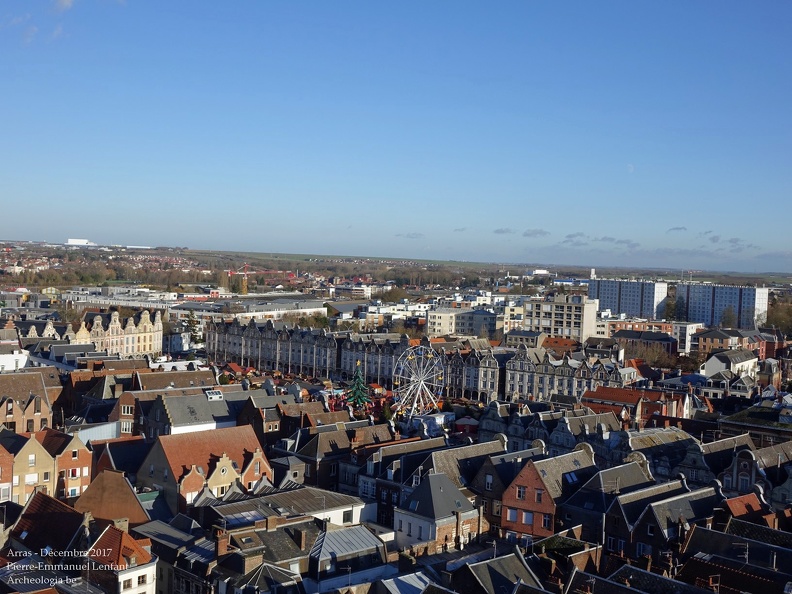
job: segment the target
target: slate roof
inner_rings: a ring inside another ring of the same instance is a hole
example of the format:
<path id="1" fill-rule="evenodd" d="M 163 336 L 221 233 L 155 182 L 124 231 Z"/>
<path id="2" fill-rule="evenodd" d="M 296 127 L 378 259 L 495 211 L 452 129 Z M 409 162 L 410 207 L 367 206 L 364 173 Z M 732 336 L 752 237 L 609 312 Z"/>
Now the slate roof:
<path id="1" fill-rule="evenodd" d="M 642 466 L 636 462 L 621 465 L 598 472 L 567 500 L 565 505 L 593 511 L 604 514 L 619 494 L 629 493 L 654 484 L 654 480 L 648 472 L 644 470 Z"/>
<path id="2" fill-rule="evenodd" d="M 778 571 L 773 571 L 754 566 L 747 566 L 743 563 L 724 558 L 699 553 L 695 557 L 688 559 L 678 572 L 676 576 L 676 580 L 690 584 L 708 585 L 713 576 L 717 577 L 717 591 L 723 594 L 740 593 L 787 594 L 790 576 Z"/>
<path id="3" fill-rule="evenodd" d="M 136 474 L 153 444 L 146 442 L 143 436 L 136 436 L 130 439 L 122 439 L 109 441 L 104 444 L 104 448 L 107 452 L 114 469 L 125 472 L 128 476 Z"/>
<path id="4" fill-rule="evenodd" d="M 147 373 L 135 372 L 134 376 L 135 380 L 134 385 L 140 390 L 163 390 L 169 388 L 210 387 L 216 385 L 217 381 L 211 371 L 179 371 L 175 372 L 163 372 Z"/>
<path id="5" fill-rule="evenodd" d="M 678 466 L 684 459 L 687 453 L 687 448 L 692 444 L 698 444 L 698 441 L 689 434 L 678 427 L 666 427 L 662 428 L 649 428 L 638 431 L 628 431 L 630 450 L 641 452 L 649 459 L 654 459 L 656 463 L 662 458 L 667 459 L 670 469 Z"/>
<path id="6" fill-rule="evenodd" d="M 210 400 L 205 394 L 183 395 L 170 396 L 166 392 L 163 396 L 163 402 L 170 420 L 173 426 L 182 427 L 213 422 L 220 424 L 235 423 L 238 416 L 247 401 L 247 392 L 233 392 L 224 394 L 222 399 Z"/>
<path id="7" fill-rule="evenodd" d="M 731 518 L 724 530 L 724 533 L 776 546 L 792 549 L 792 534 L 763 525 L 753 523 L 735 518 Z"/>
<path id="8" fill-rule="evenodd" d="M 412 513 L 435 521 L 452 516 L 456 512 L 463 513 L 475 509 L 471 503 L 445 474 L 426 474 L 420 483 L 400 507 Z"/>
<path id="9" fill-rule="evenodd" d="M 659 575 L 635 566 L 623 565 L 608 577 L 608 581 L 620 584 L 628 582 L 633 590 L 649 594 L 699 594 L 712 593 L 711 589 L 703 589 Z M 604 588 L 600 591 L 611 592 Z"/>
<path id="10" fill-rule="evenodd" d="M 708 443 L 701 444 L 701 447 L 704 459 L 711 471 L 717 474 L 723 471 L 732 463 L 735 453 L 740 451 L 747 450 L 755 451 L 755 446 L 749 434 L 747 433 L 735 437 L 727 438 Z"/>
<path id="11" fill-rule="evenodd" d="M 472 481 L 484 461 L 491 455 L 505 453 L 505 449 L 500 439 L 487 442 L 457 447 L 432 452 L 421 465 L 423 473 L 433 472 L 439 474 L 444 474 L 458 488 L 464 488 Z"/>
<path id="12" fill-rule="evenodd" d="M 350 507 L 354 505 L 363 506 L 364 502 L 358 497 L 337 492 L 306 486 L 296 489 L 282 490 L 278 492 L 261 496 L 261 500 L 274 509 L 280 508 L 294 510 L 295 513 L 309 515 L 318 514 L 326 510 Z"/>
<path id="13" fill-rule="evenodd" d="M 237 466 L 239 473 L 245 468 L 255 450 L 262 449 L 251 426 L 240 426 L 181 434 L 160 435 L 158 439 L 168 463 L 173 477 L 178 480 L 191 469 L 192 465 L 203 467 L 205 476 L 209 476 L 216 460 L 220 458 L 225 453 Z"/>
<path id="14" fill-rule="evenodd" d="M 534 460 L 543 459 L 546 455 L 542 448 L 533 448 L 499 455 L 490 456 L 490 460 L 503 485 L 508 486 L 522 469 L 529 460 Z"/>
<path id="15" fill-rule="evenodd" d="M 511 592 L 518 581 L 533 587 L 542 587 L 537 578 L 524 562 L 514 553 L 467 565 L 452 576 L 452 585 L 463 576 L 466 580 L 472 578 L 479 587 L 481 592 L 493 593 L 504 592 Z M 464 589 L 468 592 L 471 585 L 469 583 Z"/>
<path id="16" fill-rule="evenodd" d="M 792 549 L 786 546 L 747 538 L 743 535 L 717 531 L 697 525 L 693 525 L 684 542 L 680 552 L 681 556 L 685 558 L 700 553 L 711 554 L 744 562 L 746 549 L 744 545 L 747 544 L 748 564 L 764 567 L 770 567 L 774 558 L 778 567 L 792 567 Z M 762 530 L 762 526 L 754 525 Z M 757 533 L 752 535 L 762 535 Z"/>
<path id="17" fill-rule="evenodd" d="M 129 481 L 124 477 L 124 473 L 119 471 L 105 470 L 95 478 L 80 496 L 74 504 L 74 509 L 81 512 L 89 511 L 100 527 L 112 524 L 115 519 L 127 518 L 131 527 L 149 522 L 150 518 L 138 499 Z"/>
<path id="18" fill-rule="evenodd" d="M 356 438 L 358 447 L 374 443 L 384 443 L 391 442 L 393 438 L 388 425 L 366 425 L 355 428 L 349 428 L 350 423 L 339 424 L 342 428 L 334 426 L 325 426 L 329 431 L 320 431 L 310 437 L 306 443 L 295 453 L 299 455 L 318 460 L 328 456 L 343 455 L 348 453 L 352 446 L 352 440 Z M 324 427 L 318 427 L 314 429 L 321 429 Z"/>
<path id="19" fill-rule="evenodd" d="M 712 487 L 706 487 L 658 501 L 649 504 L 644 514 L 653 514 L 658 524 L 668 539 L 668 528 L 676 525 L 680 518 L 684 518 L 687 522 L 692 523 L 711 516 L 715 507 L 723 502 L 724 498 Z"/>
<path id="20" fill-rule="evenodd" d="M 658 484 L 626 494 L 618 496 L 612 506 L 616 506 L 620 507 L 626 520 L 630 527 L 634 526 L 640 516 L 647 507 L 651 503 L 690 492 L 690 490 L 684 482 L 679 480 Z"/>
<path id="21" fill-rule="evenodd" d="M 549 496 L 558 503 L 572 495 L 583 484 L 592 478 L 597 471 L 593 458 L 587 450 L 574 450 L 568 453 L 542 460 L 531 461 L 539 475 Z"/>

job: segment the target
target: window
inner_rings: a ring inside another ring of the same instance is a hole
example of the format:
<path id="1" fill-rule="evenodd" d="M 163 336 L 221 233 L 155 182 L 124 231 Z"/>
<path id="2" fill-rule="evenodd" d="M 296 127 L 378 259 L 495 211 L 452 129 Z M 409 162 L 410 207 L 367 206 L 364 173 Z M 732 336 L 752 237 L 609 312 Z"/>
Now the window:
<path id="1" fill-rule="evenodd" d="M 494 500 L 493 503 L 493 515 L 496 516 L 500 517 L 501 515 L 501 507 L 502 505 L 500 500 Z"/>
<path id="2" fill-rule="evenodd" d="M 50 479 L 50 473 L 48 472 L 44 472 L 43 475 L 43 480 L 44 482 L 48 482 Z"/>
<path id="3" fill-rule="evenodd" d="M 411 522 L 408 522 L 408 536 L 411 536 L 412 530 L 412 526 Z"/>
<path id="4" fill-rule="evenodd" d="M 649 524 L 648 526 L 647 524 L 647 535 L 650 536 L 654 536 L 654 525 Z"/>
<path id="5" fill-rule="evenodd" d="M 76 450 L 72 450 L 72 459 L 77 459 L 78 457 L 78 451 Z"/>
<path id="6" fill-rule="evenodd" d="M 610 536 L 608 537 L 607 538 L 607 550 L 610 551 L 615 551 L 616 549 L 616 538 Z"/>
<path id="7" fill-rule="evenodd" d="M 353 515 L 352 510 L 345 510 L 343 513 L 343 523 L 346 524 L 352 523 L 353 519 Z"/>
<path id="8" fill-rule="evenodd" d="M 517 486 L 516 489 L 516 498 L 519 500 L 523 500 L 525 499 L 526 487 L 524 486 Z"/>
<path id="9" fill-rule="evenodd" d="M 381 493 L 381 500 L 383 503 L 387 502 L 388 492 L 384 490 Z"/>
<path id="10" fill-rule="evenodd" d="M 517 520 L 517 510 L 513 508 L 507 508 L 507 521 L 516 522 Z"/>
<path id="11" fill-rule="evenodd" d="M 651 546 L 638 541 L 636 549 L 637 555 L 640 557 L 647 556 L 651 556 L 652 552 L 652 548 Z"/>
<path id="12" fill-rule="evenodd" d="M 336 476 L 337 474 L 338 467 L 337 463 L 332 463 L 330 466 L 330 476 Z"/>
<path id="13" fill-rule="evenodd" d="M 142 574 L 144 575 L 139 575 L 137 581 L 138 586 L 146 584 L 147 578 L 146 574 Z"/>
<path id="14" fill-rule="evenodd" d="M 536 503 L 542 503 L 544 490 L 540 489 L 536 489 L 535 495 L 535 499 Z"/>
<path id="15" fill-rule="evenodd" d="M 132 416 L 134 413 L 134 407 L 131 405 L 122 405 L 122 415 L 127 416 Z"/>
<path id="16" fill-rule="evenodd" d="M 403 520 L 400 519 L 398 525 L 398 531 L 403 531 Z"/>
<path id="17" fill-rule="evenodd" d="M 256 475 L 259 475 L 261 472 L 261 464 L 258 460 L 255 464 L 254 471 Z"/>
<path id="18" fill-rule="evenodd" d="M 129 589 L 132 587 L 132 580 L 130 579 L 126 579 L 128 580 L 124 580 L 123 583 L 122 587 L 124 590 Z"/>
<path id="19" fill-rule="evenodd" d="M 740 474 L 739 479 L 739 492 L 747 493 L 750 489 L 750 484 L 749 477 L 744 474 Z"/>
<path id="20" fill-rule="evenodd" d="M 487 499 L 483 499 L 482 502 L 483 513 L 486 514 L 489 512 L 489 500 Z"/>
<path id="21" fill-rule="evenodd" d="M 73 479 L 79 478 L 79 468 L 72 468 L 68 469 L 68 478 Z"/>
<path id="22" fill-rule="evenodd" d="M 543 514 L 542 522 L 542 526 L 544 529 L 548 529 L 548 530 L 552 528 L 552 516 L 549 514 Z"/>
<path id="23" fill-rule="evenodd" d="M 26 421 L 26 431 L 31 434 L 34 430 L 34 419 L 30 419 Z"/>
<path id="24" fill-rule="evenodd" d="M 28 459 L 28 466 L 30 467 L 35 466 L 36 462 L 36 458 L 35 454 L 29 454 Z"/>
<path id="25" fill-rule="evenodd" d="M 122 421 L 121 424 L 121 432 L 124 433 L 131 433 L 132 431 L 132 422 L 130 421 Z"/>
<path id="26" fill-rule="evenodd" d="M 492 490 L 493 482 L 493 477 L 490 473 L 485 476 L 485 490 L 489 490 L 488 491 Z"/>
<path id="27" fill-rule="evenodd" d="M 532 525 L 533 523 L 533 512 L 526 511 L 522 511 L 522 523 L 528 525 Z"/>

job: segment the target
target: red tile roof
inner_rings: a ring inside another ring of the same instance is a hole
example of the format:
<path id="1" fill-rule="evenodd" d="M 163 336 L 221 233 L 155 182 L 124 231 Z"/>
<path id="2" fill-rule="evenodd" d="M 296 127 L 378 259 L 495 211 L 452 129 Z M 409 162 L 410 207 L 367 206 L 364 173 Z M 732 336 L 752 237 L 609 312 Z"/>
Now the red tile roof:
<path id="1" fill-rule="evenodd" d="M 240 473 L 249 461 L 256 449 L 262 449 L 252 427 L 246 426 L 232 427 L 213 430 L 171 435 L 163 435 L 158 438 L 171 470 L 173 477 L 178 480 L 191 469 L 192 465 L 202 466 L 207 477 L 210 473 L 216 461 L 225 453 L 237 466 Z"/>
<path id="2" fill-rule="evenodd" d="M 11 531 L 11 537 L 24 545 L 28 549 L 38 552 L 49 546 L 54 551 L 67 551 L 75 539 L 75 535 L 82 529 L 83 515 L 66 504 L 39 491 L 34 494 L 28 501 L 20 517 Z"/>
<path id="3" fill-rule="evenodd" d="M 31 435 L 39 442 L 50 455 L 54 457 L 61 454 L 71 443 L 73 436 L 56 430 L 51 428 L 46 428 Z"/>
<path id="4" fill-rule="evenodd" d="M 93 560 L 98 563 L 120 569 L 125 569 L 133 565 L 143 565 L 151 562 L 152 556 L 132 537 L 127 533 L 113 526 L 108 526 L 88 552 L 88 556 Z"/>
<path id="5" fill-rule="evenodd" d="M 106 470 L 100 473 L 82 494 L 74 504 L 75 511 L 83 512 L 90 511 L 95 520 L 100 527 L 112 525 L 113 521 L 126 517 L 131 528 L 150 521 L 149 517 L 134 492 L 131 486 L 121 471 Z"/>

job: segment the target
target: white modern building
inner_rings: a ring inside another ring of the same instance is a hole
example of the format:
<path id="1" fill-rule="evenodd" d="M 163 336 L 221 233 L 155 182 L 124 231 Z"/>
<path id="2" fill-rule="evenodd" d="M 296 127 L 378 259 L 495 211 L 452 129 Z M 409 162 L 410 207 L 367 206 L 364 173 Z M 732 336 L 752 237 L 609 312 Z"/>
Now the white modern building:
<path id="1" fill-rule="evenodd" d="M 609 309 L 616 314 L 625 314 L 629 316 L 650 319 L 655 319 L 663 317 L 664 311 L 664 302 L 667 296 L 668 287 L 666 282 L 658 282 L 638 280 L 617 280 L 593 279 L 588 282 L 588 296 L 592 299 L 598 299 L 600 310 Z"/>
<path id="2" fill-rule="evenodd" d="M 758 287 L 723 285 L 704 283 L 679 283 L 676 288 L 676 298 L 677 316 L 692 322 L 699 322 L 709 326 L 717 326 L 721 324 L 725 312 L 730 309 L 734 314 L 738 328 L 753 329 L 763 324 L 767 317 L 769 297 L 769 289 L 765 287 Z"/>
<path id="3" fill-rule="evenodd" d="M 523 329 L 536 332 L 543 332 L 549 336 L 563 338 L 567 338 L 581 342 L 596 335 L 597 312 L 599 305 L 597 299 L 590 299 L 581 295 L 571 295 L 561 294 L 551 298 L 532 300 L 524 304 L 524 322 Z"/>

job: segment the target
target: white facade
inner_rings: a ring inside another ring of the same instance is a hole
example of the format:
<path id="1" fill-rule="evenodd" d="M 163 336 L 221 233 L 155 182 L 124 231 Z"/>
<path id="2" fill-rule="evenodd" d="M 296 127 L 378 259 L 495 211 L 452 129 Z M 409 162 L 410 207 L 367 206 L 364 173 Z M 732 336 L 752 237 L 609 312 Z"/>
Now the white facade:
<path id="1" fill-rule="evenodd" d="M 691 322 L 673 322 L 673 336 L 677 341 L 677 347 L 678 353 L 688 355 L 691 350 L 692 337 L 700 330 L 704 329 L 705 325 L 703 323 Z"/>
<path id="2" fill-rule="evenodd" d="M 527 302 L 524 306 L 524 329 L 537 332 L 543 332 L 549 336 L 561 338 L 566 338 L 582 342 L 591 337 L 596 336 L 596 330 L 598 301 L 590 299 L 580 295 L 557 295 L 551 300 L 538 299 Z"/>
<path id="3" fill-rule="evenodd" d="M 617 314 L 625 314 L 629 316 L 651 319 L 662 317 L 664 310 L 663 303 L 667 296 L 668 291 L 667 283 L 635 280 L 613 280 L 595 279 L 589 281 L 588 296 L 592 299 L 598 299 L 600 310 L 609 309 Z"/>
<path id="4" fill-rule="evenodd" d="M 764 323 L 767 317 L 769 298 L 769 289 L 765 287 L 757 287 L 688 283 L 679 283 L 676 289 L 677 309 L 680 309 L 680 297 L 683 305 L 682 313 L 688 321 L 702 323 L 708 326 L 715 326 L 720 325 L 725 311 L 730 308 L 735 314 L 738 328 L 753 329 Z"/>

